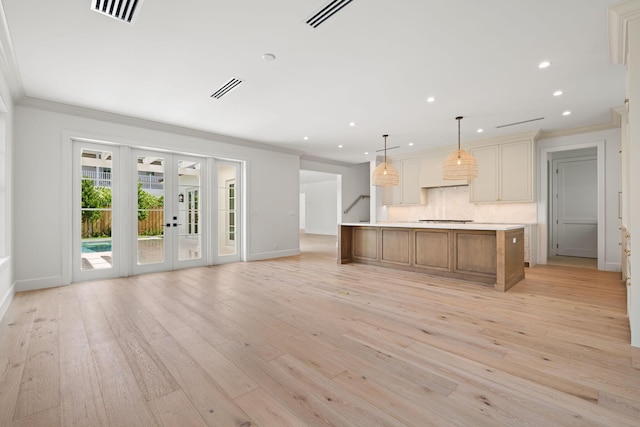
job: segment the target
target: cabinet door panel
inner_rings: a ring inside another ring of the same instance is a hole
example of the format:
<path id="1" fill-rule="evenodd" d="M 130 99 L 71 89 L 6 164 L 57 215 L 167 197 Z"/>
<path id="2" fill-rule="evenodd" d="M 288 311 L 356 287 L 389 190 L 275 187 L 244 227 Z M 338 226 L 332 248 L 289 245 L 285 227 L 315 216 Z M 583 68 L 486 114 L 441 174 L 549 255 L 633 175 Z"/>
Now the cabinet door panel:
<path id="1" fill-rule="evenodd" d="M 521 141 L 500 146 L 500 162 L 501 168 L 500 187 L 501 191 L 500 198 L 501 201 L 525 201 L 532 200 L 532 179 L 531 145 L 529 141 Z"/>
<path id="2" fill-rule="evenodd" d="M 416 158 L 417 159 L 407 159 L 402 161 L 402 167 L 401 180 L 400 184 L 402 188 L 402 204 L 420 204 L 420 198 L 419 175 L 420 160 Z"/>
<path id="3" fill-rule="evenodd" d="M 472 202 L 490 202 L 498 200 L 498 145 L 473 149 L 471 152 L 478 162 L 478 175 L 471 183 L 470 196 Z"/>

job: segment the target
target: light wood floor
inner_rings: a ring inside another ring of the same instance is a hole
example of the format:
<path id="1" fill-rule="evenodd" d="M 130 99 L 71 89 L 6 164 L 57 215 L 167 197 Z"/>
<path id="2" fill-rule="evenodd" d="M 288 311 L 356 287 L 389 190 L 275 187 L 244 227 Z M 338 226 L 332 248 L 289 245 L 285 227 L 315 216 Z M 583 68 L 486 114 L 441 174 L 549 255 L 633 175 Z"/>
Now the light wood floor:
<path id="1" fill-rule="evenodd" d="M 0 425 L 41 426 L 290 426 L 503 426 L 638 426 L 640 418 L 640 355 L 630 346 L 624 287 L 616 274 L 575 268 L 537 266 L 526 271 L 527 278 L 505 294 L 485 286 L 359 264 L 336 265 L 334 238 L 306 236 L 303 255 L 276 260 L 241 263 L 82 284 L 17 294 L 0 326 Z"/>

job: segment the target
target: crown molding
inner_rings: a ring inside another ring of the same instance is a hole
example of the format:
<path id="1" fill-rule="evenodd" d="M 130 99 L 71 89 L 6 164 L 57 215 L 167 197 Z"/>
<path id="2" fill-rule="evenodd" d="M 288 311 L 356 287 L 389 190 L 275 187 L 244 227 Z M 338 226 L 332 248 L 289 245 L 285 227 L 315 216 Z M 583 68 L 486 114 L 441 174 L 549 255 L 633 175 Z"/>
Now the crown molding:
<path id="1" fill-rule="evenodd" d="M 37 98 L 24 97 L 16 103 L 17 106 L 42 110 L 57 113 L 70 115 L 95 120 L 174 134 L 250 148 L 299 156 L 304 154 L 300 151 L 286 148 L 273 145 L 215 133 L 144 119 L 78 106 L 50 101 Z"/>
<path id="2" fill-rule="evenodd" d="M 627 0 L 608 7 L 609 54 L 610 60 L 616 64 L 626 64 L 628 51 L 628 40 L 627 33 L 629 21 L 640 19 L 640 0 Z"/>
<path id="3" fill-rule="evenodd" d="M 570 129 L 558 131 L 545 132 L 541 132 L 538 138 L 539 140 L 546 139 L 568 136 L 583 134 L 620 128 L 620 118 L 615 119 L 612 110 L 612 122 L 607 123 L 579 128 Z"/>
<path id="4" fill-rule="evenodd" d="M 0 1 L 0 71 L 4 77 L 8 86 L 12 99 L 14 103 L 26 96 L 15 53 L 4 10 L 4 7 Z"/>
<path id="5" fill-rule="evenodd" d="M 303 154 L 300 158 L 301 161 L 304 161 L 320 163 L 328 165 L 338 166 L 345 167 L 352 167 L 361 163 L 349 163 L 336 160 L 329 159 Z"/>

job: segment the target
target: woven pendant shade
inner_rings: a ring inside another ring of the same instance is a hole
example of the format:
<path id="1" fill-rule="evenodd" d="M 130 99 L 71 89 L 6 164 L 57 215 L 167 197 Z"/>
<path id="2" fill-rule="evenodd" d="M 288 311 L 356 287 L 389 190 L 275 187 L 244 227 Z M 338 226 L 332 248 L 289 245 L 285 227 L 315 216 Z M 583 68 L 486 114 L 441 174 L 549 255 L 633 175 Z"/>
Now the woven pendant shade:
<path id="1" fill-rule="evenodd" d="M 460 122 L 463 117 L 460 116 L 455 118 L 458 120 L 458 149 L 456 150 L 447 157 L 443 165 L 443 180 L 469 180 L 477 177 L 478 166 L 477 165 L 477 160 L 467 151 L 460 149 Z"/>
<path id="2" fill-rule="evenodd" d="M 377 186 L 387 187 L 391 187 L 399 185 L 399 172 L 391 163 L 387 162 L 386 151 L 387 150 L 386 139 L 389 135 L 383 135 L 385 141 L 384 146 L 384 161 L 375 168 L 372 177 L 372 185 Z"/>
<path id="3" fill-rule="evenodd" d="M 391 164 L 387 162 L 383 162 L 376 167 L 373 173 L 372 180 L 374 186 L 390 187 L 399 185 L 399 173 L 397 169 Z"/>

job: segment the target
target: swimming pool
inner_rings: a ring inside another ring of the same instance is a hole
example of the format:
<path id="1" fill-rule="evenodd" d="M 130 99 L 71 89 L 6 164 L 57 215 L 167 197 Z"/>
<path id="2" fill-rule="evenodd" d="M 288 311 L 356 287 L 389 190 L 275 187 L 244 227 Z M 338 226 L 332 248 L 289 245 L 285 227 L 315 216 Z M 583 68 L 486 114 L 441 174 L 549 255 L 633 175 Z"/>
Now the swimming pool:
<path id="1" fill-rule="evenodd" d="M 81 252 L 84 253 L 109 252 L 113 251 L 112 250 L 112 243 L 110 239 L 106 241 L 91 241 L 81 242 Z"/>

